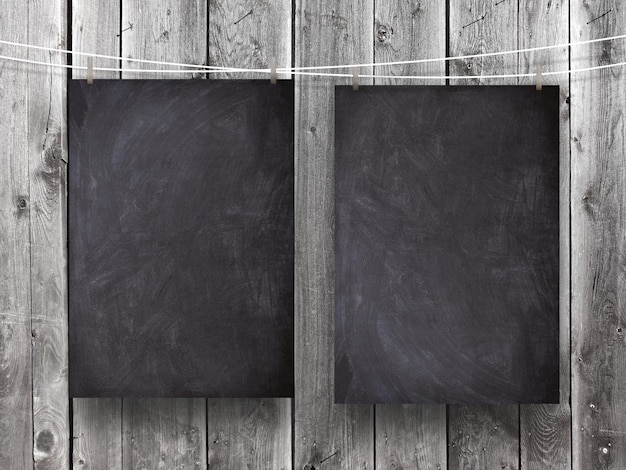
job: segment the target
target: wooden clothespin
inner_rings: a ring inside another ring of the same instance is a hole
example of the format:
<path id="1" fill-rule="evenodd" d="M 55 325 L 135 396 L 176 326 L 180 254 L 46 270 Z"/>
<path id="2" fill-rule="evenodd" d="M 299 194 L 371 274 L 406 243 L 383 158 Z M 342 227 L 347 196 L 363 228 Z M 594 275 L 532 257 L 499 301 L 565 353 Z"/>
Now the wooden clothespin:
<path id="1" fill-rule="evenodd" d="M 352 87 L 354 91 L 358 91 L 359 87 L 359 74 L 358 76 L 359 68 L 357 67 L 353 67 L 352 70 Z"/>
<path id="2" fill-rule="evenodd" d="M 536 90 L 541 92 L 543 84 L 542 70 L 542 66 L 538 64 L 536 74 Z"/>
<path id="3" fill-rule="evenodd" d="M 276 64 L 276 60 L 273 56 L 270 60 L 270 67 L 271 71 L 270 80 L 271 84 L 274 85 L 277 83 Z"/>
<path id="4" fill-rule="evenodd" d="M 87 60 L 87 84 L 92 85 L 93 83 L 93 57 L 88 57 Z"/>

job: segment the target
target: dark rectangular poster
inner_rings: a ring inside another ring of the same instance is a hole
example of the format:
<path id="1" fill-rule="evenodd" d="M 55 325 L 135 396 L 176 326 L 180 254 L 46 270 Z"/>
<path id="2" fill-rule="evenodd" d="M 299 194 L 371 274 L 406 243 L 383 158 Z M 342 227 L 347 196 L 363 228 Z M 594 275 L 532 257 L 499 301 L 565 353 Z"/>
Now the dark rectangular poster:
<path id="1" fill-rule="evenodd" d="M 335 400 L 340 403 L 553 403 L 559 400 L 559 87 L 522 87 L 364 86 L 355 92 L 349 87 L 336 87 L 335 383 Z"/>
<path id="2" fill-rule="evenodd" d="M 272 86 L 268 80 L 96 80 L 93 85 L 71 80 L 69 91 L 69 301 L 70 395 L 77 397 L 188 397 L 192 396 L 229 397 L 293 396 L 293 287 L 294 233 L 293 82 L 283 80 Z"/>

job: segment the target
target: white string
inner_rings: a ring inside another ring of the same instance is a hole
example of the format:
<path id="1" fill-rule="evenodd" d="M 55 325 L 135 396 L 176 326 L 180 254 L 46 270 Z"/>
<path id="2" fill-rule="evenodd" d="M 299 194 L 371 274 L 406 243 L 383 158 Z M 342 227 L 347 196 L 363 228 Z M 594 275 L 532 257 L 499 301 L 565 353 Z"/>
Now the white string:
<path id="1" fill-rule="evenodd" d="M 198 70 L 182 70 L 170 69 L 166 70 L 146 69 L 128 69 L 105 67 L 92 67 L 94 71 L 124 72 L 143 73 L 208 73 L 253 72 L 257 72 L 262 73 L 271 71 L 268 69 L 233 69 L 225 68 L 217 70 L 218 69 Z M 88 70 L 87 66 L 72 65 L 60 63 L 46 62 L 0 55 L 0 59 L 30 64 L 40 65 L 44 65 L 52 67 L 76 70 Z"/>
<path id="2" fill-rule="evenodd" d="M 487 79 L 522 78 L 533 77 L 537 76 L 535 72 L 528 73 L 485 75 L 465 75 L 415 76 L 381 75 L 367 74 L 359 75 L 359 78 L 365 79 L 369 78 L 376 79 L 406 79 L 429 80 L 442 80 L 451 79 L 464 80 Z M 271 69 L 230 69 L 226 68 L 202 70 L 180 70 L 128 69 L 104 67 L 93 67 L 94 71 L 145 73 L 147 74 L 154 73 L 183 73 L 239 73 L 246 72 L 271 73 Z M 45 62 L 0 55 L 0 59 L 30 64 L 41 65 L 52 67 L 76 70 L 88 70 L 88 67 L 58 63 Z M 620 62 L 618 63 L 608 64 L 583 68 L 557 71 L 542 72 L 542 76 L 547 76 L 563 74 L 571 74 L 625 66 L 626 62 Z M 291 71 L 291 75 L 334 77 L 352 77 L 352 73 L 308 72 L 310 71 Z"/>
<path id="3" fill-rule="evenodd" d="M 99 54 L 75 51 L 50 47 L 33 45 L 3 40 L 0 40 L 0 44 L 21 47 L 29 49 L 40 50 L 88 57 L 117 60 L 123 60 L 132 62 L 145 63 L 159 65 L 198 68 L 202 69 L 229 70 L 246 70 L 227 67 L 190 64 L 171 62 L 165 62 L 145 59 L 125 58 L 117 56 Z M 123 70 L 127 71 L 128 69 Z"/>
<path id="4" fill-rule="evenodd" d="M 383 75 L 365 74 L 357 76 L 361 79 L 371 78 L 374 79 L 406 79 L 429 80 L 435 80 L 458 79 L 462 80 L 489 79 L 521 78 L 536 77 L 536 71 L 529 73 L 508 74 L 492 75 L 463 75 L 419 76 Z M 559 71 L 542 72 L 542 76 L 548 76 L 564 74 L 572 74 L 580 72 L 586 72 L 624 66 L 626 65 L 626 61 L 617 63 L 603 65 L 584 68 L 563 70 Z M 305 72 L 297 71 L 291 74 L 296 75 L 321 76 L 336 77 L 352 77 L 352 74 L 346 73 L 337 73 Z"/>
<path id="5" fill-rule="evenodd" d="M 300 70 L 314 70 L 361 67 L 363 68 L 381 66 L 399 65 L 420 64 L 442 61 L 463 60 L 474 58 L 481 58 L 502 55 L 521 53 L 534 52 L 551 49 L 564 48 L 607 41 L 622 39 L 626 38 L 626 34 L 575 42 L 571 42 L 555 45 L 542 46 L 497 52 L 482 53 L 458 56 L 399 61 L 343 65 L 314 66 L 279 69 L 276 70 L 286 72 Z"/>
<path id="6" fill-rule="evenodd" d="M 458 56 L 372 63 L 317 66 L 291 67 L 277 68 L 276 73 L 289 73 L 308 70 L 322 70 L 348 68 L 363 68 L 396 65 L 418 64 L 442 61 L 462 60 L 520 53 L 534 52 L 551 49 L 570 47 L 626 38 L 626 34 L 575 42 L 571 42 L 555 45 L 542 46 L 497 52 L 491 52 Z M 224 72 L 246 72 L 271 73 L 271 69 L 250 69 L 169 62 L 131 58 L 67 50 L 50 47 L 32 45 L 10 41 L 0 40 L 1 44 L 60 53 L 106 59 L 119 60 L 141 63 L 192 68 L 204 71 L 214 70 Z M 132 71 L 127 69 L 103 68 L 94 68 L 94 70 L 113 71 Z M 177 70 L 170 72 L 160 70 L 155 70 L 148 73 L 171 73 L 176 72 L 191 73 L 188 71 Z M 136 73 L 144 73 L 144 70 L 131 70 Z M 440 80 L 443 77 L 427 77 Z M 516 75 L 510 78 L 520 77 Z M 564 71 L 556 73 L 567 73 Z"/>

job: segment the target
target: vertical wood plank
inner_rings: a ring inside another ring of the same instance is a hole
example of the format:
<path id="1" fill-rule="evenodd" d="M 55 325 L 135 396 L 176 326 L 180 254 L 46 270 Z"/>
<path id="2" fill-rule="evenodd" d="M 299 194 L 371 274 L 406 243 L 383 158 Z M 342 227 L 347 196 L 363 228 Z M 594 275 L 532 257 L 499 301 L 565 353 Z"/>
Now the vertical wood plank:
<path id="1" fill-rule="evenodd" d="M 446 57 L 446 13 L 445 2 L 422 2 L 418 1 L 404 2 L 399 2 L 391 0 L 376 0 L 375 7 L 374 54 L 376 63 L 392 62 L 423 59 Z M 375 75 L 445 75 L 445 60 L 421 64 L 408 64 L 379 66 L 375 68 Z M 375 84 L 394 85 L 441 85 L 446 81 L 420 80 L 376 79 Z"/>
<path id="2" fill-rule="evenodd" d="M 559 75 L 542 78 L 545 85 L 560 85 L 561 102 L 560 129 L 560 281 L 560 405 L 520 405 L 521 469 L 536 470 L 547 468 L 562 469 L 571 468 L 571 418 L 570 397 L 570 254 L 570 224 L 569 197 L 570 193 L 569 82 L 569 75 Z M 535 0 L 519 0 L 519 47 L 524 48 L 567 43 L 569 36 L 569 0 L 559 0 L 547 3 Z M 544 71 L 567 70 L 569 66 L 569 52 L 567 48 L 563 48 L 519 55 L 519 69 L 520 73 L 535 72 L 539 64 Z M 535 79 L 520 79 L 520 84 L 533 85 Z"/>
<path id="3" fill-rule="evenodd" d="M 73 404 L 73 470 L 96 470 L 100 469 L 117 470 L 122 469 L 122 400 L 106 398 L 75 398 Z"/>
<path id="4" fill-rule="evenodd" d="M 572 183 L 571 207 L 572 219 L 572 374 L 573 469 L 626 469 L 626 272 L 626 167 L 623 162 L 626 150 L 624 104 L 626 100 L 626 69 L 621 67 L 574 75 L 571 79 Z M 571 2 L 571 39 L 576 41 L 622 34 L 626 28 L 626 9 L 622 1 L 604 0 L 595 2 Z M 572 47 L 572 68 L 596 66 L 626 61 L 626 45 L 623 40 Z"/>
<path id="5" fill-rule="evenodd" d="M 92 470 L 101 469 L 120 470 L 122 466 L 122 429 L 121 425 L 122 399 L 81 398 L 73 400 L 73 452 L 72 461 L 74 470 Z M 120 0 L 96 3 L 85 0 L 72 0 L 72 49 L 76 51 L 118 56 L 120 52 Z M 94 79 L 116 79 L 121 75 L 117 72 L 94 71 Z M 94 59 L 94 67 L 119 67 L 119 61 L 114 60 Z M 73 55 L 73 64 L 86 66 L 86 57 Z M 72 70 L 72 78 L 77 79 L 86 79 L 86 71 Z"/>
<path id="6" fill-rule="evenodd" d="M 448 421 L 449 469 L 466 469 L 505 468 L 509 470 L 519 469 L 519 407 L 515 405 L 499 405 L 497 406 L 450 406 L 448 412 Z M 518 48 L 518 2 L 511 0 L 496 2 L 489 0 L 450 1 L 449 36 L 450 56 L 497 51 L 514 50 Z M 518 58 L 516 54 L 484 58 L 450 61 L 450 75 L 469 75 L 477 77 L 471 80 L 450 80 L 451 84 L 459 85 L 478 84 L 516 84 L 518 79 L 482 79 L 480 75 L 514 73 L 518 72 Z"/>
<path id="7" fill-rule="evenodd" d="M 123 468 L 128 470 L 140 468 L 175 468 L 178 464 L 188 468 L 206 468 L 206 399 L 124 399 L 122 404 L 123 452 Z M 207 22 L 206 1 L 194 0 L 187 2 L 178 2 L 171 0 L 122 0 L 122 25 L 133 24 L 132 28 L 121 33 L 122 57 L 194 64 L 206 64 L 207 48 Z M 149 75 L 123 72 L 122 78 L 150 78 L 155 79 L 192 78 L 192 74 L 179 74 L 157 73 Z M 121 66 L 125 69 L 164 69 L 168 67 L 123 61 Z"/>
<path id="8" fill-rule="evenodd" d="M 29 161 L 27 150 L 27 122 L 28 112 L 27 65 L 7 62 L 2 64 L 0 80 L 0 108 L 4 117 L 0 120 L 0 462 L 8 468 L 32 468 L 32 379 L 30 289 L 30 232 Z M 27 4 L 20 3 L 7 8 L 0 17 L 0 29 L 10 35 L 13 41 L 28 42 L 27 33 L 23 25 L 27 20 Z M 25 57 L 24 51 L 11 46 L 0 46 L 0 54 Z"/>
<path id="9" fill-rule="evenodd" d="M 291 401 L 287 399 L 208 399 L 208 461 L 210 469 L 232 469 L 239 468 L 283 470 L 291 468 L 292 457 L 291 452 Z"/>
<path id="10" fill-rule="evenodd" d="M 270 62 L 274 57 L 277 68 L 290 66 L 292 58 L 292 2 L 284 0 L 269 2 L 263 2 L 256 0 L 240 0 L 235 2 L 224 0 L 209 0 L 209 65 L 214 66 L 250 68 L 270 68 Z M 268 74 L 251 73 L 241 74 L 216 73 L 210 76 L 216 78 L 269 78 Z M 278 78 L 285 79 L 289 78 L 289 74 L 279 74 Z"/>
<path id="11" fill-rule="evenodd" d="M 268 398 L 264 399 L 209 399 L 207 409 L 208 439 L 208 463 L 211 468 L 219 469 L 242 468 L 283 469 L 291 468 L 292 458 L 292 431 L 291 398 Z M 218 0 L 209 0 L 209 65 L 248 68 L 268 68 L 270 59 L 275 58 L 277 67 L 291 66 L 292 30 L 292 1 L 261 2 L 254 0 L 239 1 L 235 3 Z M 256 73 L 237 74 L 219 73 L 209 75 L 209 78 L 238 78 L 269 79 L 268 74 Z M 289 78 L 288 74 L 279 74 L 277 78 Z"/>
<path id="12" fill-rule="evenodd" d="M 295 330 L 295 469 L 314 469 L 323 462 L 323 469 L 361 469 L 374 467 L 373 407 L 361 405 L 334 405 L 334 349 L 333 345 L 334 265 L 333 233 L 334 217 L 334 83 L 348 84 L 350 79 L 335 81 L 329 78 L 296 76 L 296 191 L 295 208 L 296 220 L 295 303 L 296 307 Z M 359 0 L 348 3 L 339 3 L 326 0 L 302 0 L 296 3 L 296 25 L 295 32 L 296 66 L 303 66 L 373 62 L 373 0 Z M 360 73 L 372 73 L 371 68 Z"/>
<path id="13" fill-rule="evenodd" d="M 33 371 L 33 449 L 35 468 L 55 470 L 69 466 L 69 427 L 67 307 L 66 207 L 65 202 L 66 184 L 67 141 L 65 96 L 67 81 L 67 70 L 38 66 L 28 70 L 28 148 L 30 172 L 31 225 L 30 230 L 31 252 L 32 355 Z M 67 20 L 67 2 L 63 0 L 31 3 L 28 12 L 28 43 L 66 48 Z M 66 63 L 65 55 L 31 50 L 29 58 L 52 63 Z"/>
<path id="14" fill-rule="evenodd" d="M 84 0 L 72 0 L 72 23 L 71 28 L 72 50 L 78 52 L 93 53 L 112 56 L 120 56 L 120 39 L 121 33 L 120 0 L 112 0 L 104 2 L 95 2 Z M 94 58 L 93 67 L 120 67 L 119 60 Z M 107 79 L 119 78 L 119 72 L 112 72 L 94 71 L 94 78 Z M 73 54 L 72 61 L 73 65 L 80 66 L 87 66 L 87 57 Z M 72 79 L 85 79 L 87 72 L 82 70 L 72 70 Z M 131 27 L 127 23 L 126 27 Z"/>
<path id="15" fill-rule="evenodd" d="M 181 2 L 174 0 L 122 0 L 122 30 L 126 29 L 129 24 L 132 28 L 121 32 L 122 57 L 127 58 L 142 59 L 200 65 L 207 65 L 207 8 L 206 0 L 192 0 Z M 133 74 L 130 69 L 151 69 L 159 70 L 180 68 L 123 61 L 122 66 L 130 72 L 122 72 L 122 78 L 197 78 L 202 75 L 196 73 Z"/>
<path id="16" fill-rule="evenodd" d="M 375 423 L 376 469 L 414 468 L 447 469 L 446 424 L 446 405 L 376 405 Z M 445 2 L 399 2 L 388 0 L 375 1 L 375 23 L 374 48 L 375 62 L 389 62 L 440 57 L 446 56 L 446 13 Z M 444 61 L 422 64 L 375 67 L 375 75 L 444 75 L 446 70 Z M 443 84 L 445 82 L 387 79 L 375 79 L 376 84 L 399 85 Z"/>
<path id="17" fill-rule="evenodd" d="M 519 468 L 518 414 L 517 406 L 501 405 L 487 406 L 451 406 L 449 412 L 448 440 L 449 444 L 449 469 L 477 470 L 488 469 L 504 469 L 511 470 Z"/>
<path id="18" fill-rule="evenodd" d="M 420 468 L 439 470 L 447 468 L 446 426 L 446 405 L 376 405 L 376 469 L 385 469 Z"/>
<path id="19" fill-rule="evenodd" d="M 450 56 L 455 56 L 500 51 L 514 50 L 518 48 L 518 5 L 516 0 L 495 1 L 491 0 L 451 0 L 449 12 L 449 38 Z M 481 75 L 512 73 L 517 73 L 518 59 L 517 54 L 511 54 L 451 61 L 449 66 L 451 75 L 475 76 L 473 80 L 450 80 L 451 84 L 465 85 L 476 84 L 493 84 L 500 85 L 517 83 L 517 79 L 482 79 Z"/>
<path id="20" fill-rule="evenodd" d="M 73 441 L 74 449 L 72 458 L 74 470 L 82 470 L 103 468 L 122 469 L 121 399 L 93 399 L 73 399 Z M 72 0 L 72 50 L 77 51 L 118 56 L 120 51 L 120 1 L 114 1 L 95 4 L 82 0 Z M 94 71 L 94 79 L 118 78 L 120 73 Z M 119 61 L 94 59 L 94 66 L 119 66 Z M 87 62 L 84 56 L 73 55 L 73 64 L 84 66 Z M 72 70 L 72 77 L 76 79 L 85 79 L 86 71 Z"/>
<path id="21" fill-rule="evenodd" d="M 169 469 L 206 469 L 206 399 L 125 399 L 123 403 L 122 430 L 123 440 L 123 468 L 130 470 L 144 469 L 148 470 L 160 468 Z"/>

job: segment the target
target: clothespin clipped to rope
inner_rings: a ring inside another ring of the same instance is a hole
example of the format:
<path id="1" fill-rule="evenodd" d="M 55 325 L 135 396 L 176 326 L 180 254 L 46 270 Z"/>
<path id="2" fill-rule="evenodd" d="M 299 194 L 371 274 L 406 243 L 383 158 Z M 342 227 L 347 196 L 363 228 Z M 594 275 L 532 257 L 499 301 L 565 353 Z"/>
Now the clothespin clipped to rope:
<path id="1" fill-rule="evenodd" d="M 359 87 L 359 74 L 358 76 L 359 68 L 357 67 L 353 67 L 352 70 L 352 87 L 354 91 L 358 91 Z"/>
<path id="2" fill-rule="evenodd" d="M 87 84 L 92 86 L 93 82 L 93 57 L 88 57 L 87 60 Z"/>
<path id="3" fill-rule="evenodd" d="M 270 70 L 271 68 L 270 81 L 273 86 L 277 83 L 276 64 L 276 59 L 277 58 L 273 57 L 270 60 Z"/>
<path id="4" fill-rule="evenodd" d="M 536 91 L 540 91 L 542 90 L 543 82 L 542 71 L 542 67 L 540 63 L 537 67 L 536 76 Z"/>

